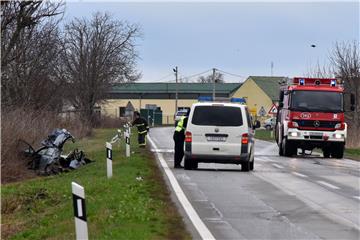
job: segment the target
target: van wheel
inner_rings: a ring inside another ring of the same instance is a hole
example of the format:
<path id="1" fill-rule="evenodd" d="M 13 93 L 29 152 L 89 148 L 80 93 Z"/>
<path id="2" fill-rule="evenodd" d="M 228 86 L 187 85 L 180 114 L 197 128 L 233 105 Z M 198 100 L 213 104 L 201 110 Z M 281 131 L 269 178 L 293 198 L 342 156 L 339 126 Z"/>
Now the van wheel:
<path id="1" fill-rule="evenodd" d="M 248 172 L 250 169 L 250 162 L 248 161 L 246 162 L 241 164 L 241 171 L 244 172 Z"/>
<path id="2" fill-rule="evenodd" d="M 184 161 L 184 169 L 187 170 L 191 170 L 192 168 L 192 159 L 188 158 L 185 158 Z"/>
<path id="3" fill-rule="evenodd" d="M 196 160 L 192 160 L 192 169 L 196 170 L 197 168 L 198 170 L 198 162 Z"/>
<path id="4" fill-rule="evenodd" d="M 254 157 L 254 153 L 252 150 L 252 156 L 250 160 L 249 158 L 250 162 L 250 170 L 252 171 L 254 168 L 254 164 L 255 158 Z"/>
<path id="5" fill-rule="evenodd" d="M 253 171 L 254 167 L 254 159 L 251 163 L 250 161 L 250 170 Z"/>

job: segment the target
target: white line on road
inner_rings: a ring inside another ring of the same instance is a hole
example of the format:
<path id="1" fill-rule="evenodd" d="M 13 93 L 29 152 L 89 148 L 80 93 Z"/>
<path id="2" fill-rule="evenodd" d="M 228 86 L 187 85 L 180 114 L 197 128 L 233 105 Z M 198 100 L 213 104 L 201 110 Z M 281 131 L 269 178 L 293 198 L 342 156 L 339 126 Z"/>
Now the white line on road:
<path id="1" fill-rule="evenodd" d="M 271 164 L 275 167 L 281 169 L 285 168 L 284 167 L 280 165 L 276 164 Z"/>
<path id="2" fill-rule="evenodd" d="M 336 186 L 326 182 L 322 181 L 317 181 L 318 183 L 333 189 L 338 189 L 340 188 Z"/>
<path id="3" fill-rule="evenodd" d="M 309 176 L 296 172 L 292 172 L 293 174 L 304 178 L 307 178 Z"/>
<path id="4" fill-rule="evenodd" d="M 353 196 L 353 198 L 355 198 L 359 200 L 360 200 L 360 196 Z"/>
<path id="5" fill-rule="evenodd" d="M 215 240 L 215 238 L 198 215 L 181 188 L 173 173 L 167 164 L 161 153 L 156 153 L 156 154 L 161 165 L 164 170 L 175 193 L 179 201 L 183 207 L 188 216 L 199 233 L 202 239 L 213 239 Z M 156 151 L 157 148 L 153 140 L 148 135 L 148 139 L 151 144 Z"/>
<path id="6" fill-rule="evenodd" d="M 163 153 L 174 153 L 174 149 L 151 149 L 152 152 Z"/>

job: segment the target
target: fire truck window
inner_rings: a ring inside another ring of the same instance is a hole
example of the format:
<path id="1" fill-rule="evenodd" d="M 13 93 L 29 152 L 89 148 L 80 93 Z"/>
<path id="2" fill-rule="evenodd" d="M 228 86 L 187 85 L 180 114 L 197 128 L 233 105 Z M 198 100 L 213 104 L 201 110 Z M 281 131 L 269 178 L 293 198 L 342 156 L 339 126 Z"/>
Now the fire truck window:
<path id="1" fill-rule="evenodd" d="M 342 93 L 336 92 L 314 91 L 293 91 L 291 98 L 291 109 L 294 110 L 304 111 L 333 112 L 343 112 L 343 98 Z"/>

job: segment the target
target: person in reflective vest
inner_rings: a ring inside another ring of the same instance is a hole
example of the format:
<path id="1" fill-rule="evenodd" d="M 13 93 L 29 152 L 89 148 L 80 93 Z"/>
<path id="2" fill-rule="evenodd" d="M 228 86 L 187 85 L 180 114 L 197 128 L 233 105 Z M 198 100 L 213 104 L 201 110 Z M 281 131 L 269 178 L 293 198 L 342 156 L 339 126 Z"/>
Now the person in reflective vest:
<path id="1" fill-rule="evenodd" d="M 173 135 L 174 143 L 175 147 L 174 148 L 174 168 L 182 168 L 181 163 L 182 160 L 184 155 L 184 148 L 185 132 L 187 124 L 189 113 L 189 111 L 186 116 L 182 116 L 178 122 Z"/>
<path id="2" fill-rule="evenodd" d="M 138 131 L 138 141 L 139 147 L 144 148 L 146 145 L 146 136 L 149 130 L 149 127 L 147 121 L 143 118 L 141 117 L 139 112 L 135 111 L 134 114 L 134 121 L 132 122 L 132 126 L 136 126 Z"/>

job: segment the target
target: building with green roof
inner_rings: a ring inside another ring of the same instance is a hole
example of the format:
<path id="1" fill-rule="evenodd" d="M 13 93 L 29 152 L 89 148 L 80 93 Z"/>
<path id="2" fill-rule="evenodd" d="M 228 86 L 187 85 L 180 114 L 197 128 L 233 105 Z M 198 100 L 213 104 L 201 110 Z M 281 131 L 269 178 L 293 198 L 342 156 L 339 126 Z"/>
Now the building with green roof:
<path id="1" fill-rule="evenodd" d="M 212 96 L 213 90 L 213 83 L 151 83 L 137 82 L 135 83 L 130 83 L 115 85 L 107 92 L 107 101 L 100 105 L 101 113 L 113 117 L 125 117 L 129 112 L 129 108 L 136 110 L 147 108 L 148 109 L 160 108 L 163 114 L 163 123 L 172 123 L 175 112 L 175 107 L 176 91 L 178 94 L 178 108 L 189 108 L 201 96 Z M 241 86 L 241 83 L 215 83 L 215 89 L 216 97 L 232 97 Z"/>
<path id="2" fill-rule="evenodd" d="M 272 108 L 274 104 L 278 106 L 279 96 L 279 86 L 280 88 L 279 82 L 283 81 L 285 77 L 279 76 L 275 77 L 263 76 L 249 76 L 239 89 L 234 95 L 234 97 L 244 97 L 246 100 L 252 115 L 267 117 L 268 116 L 273 116 L 269 112 Z"/>

